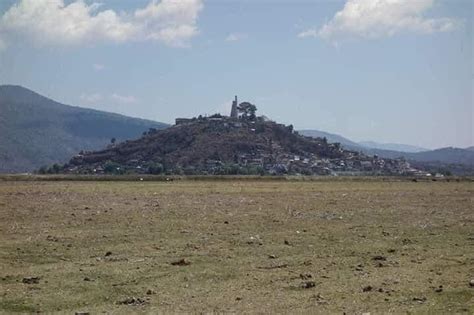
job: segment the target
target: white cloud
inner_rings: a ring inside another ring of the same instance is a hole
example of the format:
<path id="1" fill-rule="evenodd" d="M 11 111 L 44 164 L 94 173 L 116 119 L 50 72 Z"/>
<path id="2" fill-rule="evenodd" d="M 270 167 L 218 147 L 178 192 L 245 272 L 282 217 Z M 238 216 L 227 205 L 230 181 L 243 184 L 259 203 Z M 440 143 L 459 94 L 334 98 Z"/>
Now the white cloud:
<path id="1" fill-rule="evenodd" d="M 314 29 L 314 28 L 312 29 L 308 29 L 299 33 L 298 36 L 298 37 L 302 38 L 309 37 L 317 37 L 319 33 L 318 29 Z"/>
<path id="2" fill-rule="evenodd" d="M 93 64 L 93 69 L 96 71 L 101 71 L 106 68 L 105 67 L 103 64 L 101 64 L 95 63 L 97 64 Z"/>
<path id="3" fill-rule="evenodd" d="M 114 92 L 111 96 L 110 94 L 110 99 L 116 102 L 123 104 L 133 104 L 138 102 L 138 100 L 136 97 L 132 96 L 126 96 L 115 93 Z"/>
<path id="4" fill-rule="evenodd" d="M 298 37 L 318 37 L 329 40 L 349 38 L 375 38 L 388 37 L 401 32 L 411 32 L 421 34 L 426 34 L 451 31 L 459 26 L 459 20 L 448 18 L 427 18 L 422 15 L 433 6 L 435 0 L 347 0 L 342 10 L 336 13 L 334 17 L 327 23 L 318 29 L 308 29 L 298 34 Z"/>
<path id="5" fill-rule="evenodd" d="M 80 97 L 81 100 L 86 102 L 88 103 L 95 104 L 99 102 L 103 101 L 103 97 L 101 94 L 97 93 L 94 93 L 90 94 L 82 94 Z"/>
<path id="6" fill-rule="evenodd" d="M 238 41 L 246 39 L 248 36 L 247 34 L 239 33 L 231 33 L 226 37 L 225 41 Z"/>
<path id="7" fill-rule="evenodd" d="M 76 0 L 67 5 L 61 0 L 22 0 L 6 11 L 0 18 L 0 32 L 12 35 L 25 35 L 30 39 L 41 44 L 76 45 L 87 43 L 105 41 L 120 43 L 130 41 L 159 41 L 171 46 L 186 46 L 191 38 L 198 34 L 197 20 L 199 13 L 203 8 L 202 0 L 164 0 L 160 2 L 153 0 L 143 9 L 138 9 L 131 13 L 121 12 L 117 13 L 113 10 L 100 10 L 101 4 L 95 3 L 88 5 L 82 0 Z"/>

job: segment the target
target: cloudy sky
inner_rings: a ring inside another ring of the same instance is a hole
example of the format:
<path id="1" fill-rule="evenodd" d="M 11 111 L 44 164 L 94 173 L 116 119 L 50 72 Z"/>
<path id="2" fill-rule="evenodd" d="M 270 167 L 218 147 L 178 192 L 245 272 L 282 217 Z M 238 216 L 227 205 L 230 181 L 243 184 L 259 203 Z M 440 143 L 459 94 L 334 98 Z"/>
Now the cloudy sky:
<path id="1" fill-rule="evenodd" d="M 171 123 L 176 117 L 228 111 L 234 95 L 257 104 L 260 113 L 287 124 L 292 123 L 299 129 L 317 129 L 341 134 L 352 139 L 413 144 L 431 148 L 446 146 L 473 146 L 473 5 L 471 0 L 177 0 L 102 0 L 98 2 L 83 0 L 0 0 L 0 84 L 19 84 L 67 104 L 104 110 Z"/>

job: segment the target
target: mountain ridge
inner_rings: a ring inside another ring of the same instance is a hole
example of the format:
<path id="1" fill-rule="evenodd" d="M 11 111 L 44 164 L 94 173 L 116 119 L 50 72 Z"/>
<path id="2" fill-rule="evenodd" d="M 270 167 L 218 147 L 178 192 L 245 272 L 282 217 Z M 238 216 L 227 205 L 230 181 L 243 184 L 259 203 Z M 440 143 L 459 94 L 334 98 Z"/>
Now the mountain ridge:
<path id="1" fill-rule="evenodd" d="M 63 104 L 41 95 L 33 91 L 18 85 L 0 85 L 0 92 L 0 162 L 0 172 L 30 172 L 44 165 L 66 162 L 71 155 L 85 149 L 90 150 L 98 149 L 108 144 L 113 137 L 118 141 L 135 138 L 150 128 L 165 128 L 166 124 L 148 120 L 128 117 L 123 115 Z"/>
<path id="2" fill-rule="evenodd" d="M 425 148 L 413 145 L 404 144 L 396 143 L 382 143 L 374 141 L 359 141 L 358 144 L 365 147 L 376 149 L 380 149 L 384 150 L 395 151 L 411 153 L 415 153 L 427 151 L 430 151 L 430 149 Z"/>
<path id="3" fill-rule="evenodd" d="M 40 166 L 66 162 L 71 156 L 82 150 L 97 150 L 106 147 L 110 142 L 111 138 L 115 138 L 117 142 L 138 138 L 142 133 L 152 128 L 159 129 L 170 127 L 166 124 L 139 118 L 134 118 L 114 113 L 63 104 L 18 85 L 0 85 L 0 152 L 0 172 L 30 172 L 39 168 Z M 460 164 L 474 166 L 474 147 L 462 149 L 450 147 L 418 152 L 405 152 L 367 147 L 340 135 L 317 130 L 306 129 L 298 131 L 303 135 L 314 137 L 324 137 L 330 142 L 340 143 L 345 148 L 366 154 L 375 155 L 386 158 L 396 158 L 403 157 L 408 160 L 420 162 L 432 162 L 446 164 Z"/>
<path id="4" fill-rule="evenodd" d="M 361 146 L 356 142 L 342 136 L 335 134 L 331 134 L 315 130 L 303 130 L 299 131 L 304 135 L 311 136 L 319 133 L 328 135 L 328 140 L 340 140 L 341 145 L 349 149 L 359 151 L 369 155 L 377 155 L 386 158 L 398 158 L 402 157 L 408 160 L 411 160 L 419 162 L 437 162 L 447 164 L 460 164 L 472 167 L 474 166 L 474 152 L 473 147 L 465 148 L 448 147 L 425 151 L 415 152 L 406 152 L 367 147 Z"/>

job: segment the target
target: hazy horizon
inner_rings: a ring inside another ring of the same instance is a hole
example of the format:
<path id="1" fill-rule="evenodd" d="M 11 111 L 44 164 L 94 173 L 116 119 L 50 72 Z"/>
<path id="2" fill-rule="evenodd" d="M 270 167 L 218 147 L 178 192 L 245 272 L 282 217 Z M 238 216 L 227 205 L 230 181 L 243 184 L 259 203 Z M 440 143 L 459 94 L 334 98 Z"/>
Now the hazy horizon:
<path id="1" fill-rule="evenodd" d="M 422 0 L 397 2 L 369 0 L 283 2 L 255 1 L 233 1 L 225 2 L 192 0 L 134 1 L 103 1 L 101 5 L 88 1 L 34 0 L 7 0 L 0 3 L 0 84 L 20 85 L 64 104 L 103 110 L 172 124 L 175 117 L 188 117 L 218 112 L 228 114 L 234 94 L 257 105 L 259 113 L 280 122 L 294 125 L 296 129 L 315 129 L 341 135 L 355 141 L 371 141 L 406 144 L 429 148 L 473 146 L 473 75 L 472 2 L 468 0 L 446 1 Z"/>

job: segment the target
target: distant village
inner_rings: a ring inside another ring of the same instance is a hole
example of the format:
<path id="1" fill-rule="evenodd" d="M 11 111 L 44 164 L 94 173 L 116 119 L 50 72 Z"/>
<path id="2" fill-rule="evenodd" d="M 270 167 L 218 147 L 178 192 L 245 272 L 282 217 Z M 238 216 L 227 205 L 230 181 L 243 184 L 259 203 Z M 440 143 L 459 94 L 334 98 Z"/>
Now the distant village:
<path id="1" fill-rule="evenodd" d="M 405 159 L 385 159 L 374 156 L 370 157 L 357 152 L 344 150 L 339 143 L 327 143 L 326 138 L 321 139 L 331 150 L 340 152 L 343 157 L 337 158 L 322 158 L 313 153 L 298 155 L 285 153 L 278 144 L 273 144 L 272 154 L 258 151 L 239 155 L 237 163 L 242 166 L 249 166 L 263 169 L 267 173 L 273 175 L 291 174 L 312 175 L 397 175 L 430 176 L 431 174 L 412 168 Z M 270 121 L 266 116 L 256 117 L 256 106 L 248 102 L 239 103 L 236 95 L 232 105 L 230 117 L 217 114 L 209 117 L 185 118 L 176 118 L 176 125 L 183 125 L 198 122 L 209 122 L 215 124 L 221 124 L 226 127 L 241 128 L 250 127 L 258 121 Z M 218 160 L 207 160 L 207 172 L 211 174 L 223 166 L 223 162 Z M 277 125 L 285 127 L 282 123 Z M 251 131 L 257 131 L 253 127 Z"/>
<path id="2" fill-rule="evenodd" d="M 326 138 L 313 138 L 300 135 L 291 126 L 286 126 L 272 121 L 266 117 L 256 115 L 257 107 L 249 102 L 238 103 L 237 95 L 232 103 L 231 111 L 229 116 L 219 114 L 189 118 L 176 118 L 176 124 L 167 129 L 179 134 L 181 129 L 185 130 L 194 126 L 205 125 L 208 132 L 246 134 L 250 135 L 249 142 L 257 141 L 258 137 L 266 128 L 274 132 L 279 132 L 286 137 L 292 135 L 303 144 L 297 155 L 286 146 L 282 147 L 281 142 L 272 140 L 271 136 L 266 136 L 264 145 L 256 145 L 250 150 L 237 150 L 231 161 L 209 156 L 197 165 L 171 166 L 167 163 L 159 163 L 159 167 L 136 154 L 124 163 L 104 162 L 104 156 L 104 152 L 95 155 L 88 152 L 83 152 L 72 159 L 67 168 L 67 172 L 76 173 L 88 173 L 103 174 L 120 171 L 120 173 L 152 173 L 185 174 L 234 175 L 238 174 L 283 175 L 330 175 L 334 176 L 379 175 L 394 175 L 431 176 L 428 173 L 415 169 L 405 159 L 386 159 L 375 156 L 368 156 L 358 152 L 346 150 L 338 143 L 328 143 Z M 151 130 L 144 133 L 144 137 L 151 136 L 162 131 L 156 130 Z M 118 144 L 112 143 L 108 146 L 109 153 L 113 152 Z"/>

